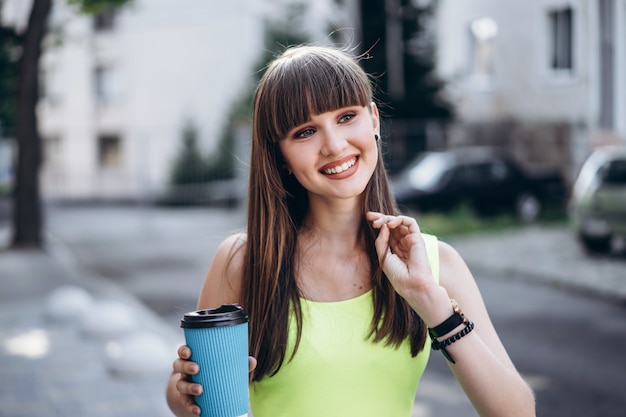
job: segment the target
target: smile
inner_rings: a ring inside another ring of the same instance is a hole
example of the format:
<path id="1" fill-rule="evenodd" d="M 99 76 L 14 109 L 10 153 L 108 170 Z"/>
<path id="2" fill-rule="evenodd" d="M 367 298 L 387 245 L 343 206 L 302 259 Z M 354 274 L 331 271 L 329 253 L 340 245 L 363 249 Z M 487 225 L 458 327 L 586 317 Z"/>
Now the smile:
<path id="1" fill-rule="evenodd" d="M 350 160 L 340 165 L 328 169 L 322 170 L 322 173 L 329 175 L 333 174 L 337 174 L 342 172 L 345 171 L 351 167 L 355 165 L 357 158 L 355 157 Z"/>

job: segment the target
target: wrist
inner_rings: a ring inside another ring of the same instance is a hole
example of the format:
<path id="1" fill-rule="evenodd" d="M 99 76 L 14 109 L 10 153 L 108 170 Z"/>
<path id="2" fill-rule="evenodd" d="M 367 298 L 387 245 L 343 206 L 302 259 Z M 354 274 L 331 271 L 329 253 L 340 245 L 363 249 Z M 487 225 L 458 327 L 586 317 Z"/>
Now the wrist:
<path id="1" fill-rule="evenodd" d="M 453 311 L 452 315 L 437 326 L 428 328 L 429 335 L 432 340 L 431 345 L 432 349 L 436 350 L 440 350 L 448 361 L 454 364 L 455 360 L 447 350 L 446 347 L 456 342 L 471 332 L 474 328 L 474 323 L 467 319 L 454 299 L 450 299 L 451 306 Z M 462 325 L 463 327 L 461 330 L 457 331 Z M 451 333 L 453 335 L 448 337 Z"/>
<path id="2" fill-rule="evenodd" d="M 427 327 L 433 327 L 441 323 L 449 317 L 453 312 L 450 302 L 450 298 L 445 288 L 437 285 L 437 286 L 427 291 L 419 291 L 407 300 L 411 306 L 423 320 Z"/>
<path id="3" fill-rule="evenodd" d="M 462 311 L 457 303 L 454 299 L 450 299 L 450 301 L 452 312 L 450 316 L 439 324 L 433 327 L 428 327 L 428 332 L 431 339 L 443 340 L 448 336 L 455 333 L 461 326 L 468 326 L 469 321 Z"/>

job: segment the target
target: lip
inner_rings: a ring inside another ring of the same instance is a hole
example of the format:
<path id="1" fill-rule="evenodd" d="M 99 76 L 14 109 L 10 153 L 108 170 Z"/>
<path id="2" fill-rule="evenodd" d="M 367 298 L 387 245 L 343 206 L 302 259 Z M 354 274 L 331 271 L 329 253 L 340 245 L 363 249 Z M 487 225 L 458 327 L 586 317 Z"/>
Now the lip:
<path id="1" fill-rule="evenodd" d="M 359 160 L 359 155 L 353 154 L 334 161 L 327 164 L 320 168 L 319 171 L 322 175 L 332 178 L 339 179 L 344 178 L 353 174 L 356 170 L 358 166 Z M 324 171 L 326 171 L 343 165 L 347 163 L 353 163 L 348 168 L 338 173 L 328 173 Z"/>

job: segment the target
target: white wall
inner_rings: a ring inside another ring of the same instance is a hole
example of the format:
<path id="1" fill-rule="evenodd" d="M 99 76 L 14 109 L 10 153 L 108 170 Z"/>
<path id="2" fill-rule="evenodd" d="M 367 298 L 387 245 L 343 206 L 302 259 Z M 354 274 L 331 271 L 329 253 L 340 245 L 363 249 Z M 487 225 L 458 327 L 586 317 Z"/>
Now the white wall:
<path id="1" fill-rule="evenodd" d="M 204 0 L 136 0 L 134 4 L 120 15 L 114 32 L 93 35 L 90 18 L 64 13 L 69 17 L 62 46 L 48 51 L 41 66 L 56 77 L 55 84 L 63 85 L 54 104 L 48 98 L 40 104 L 40 120 L 43 137 L 60 138 L 60 157 L 54 166 L 47 166 L 43 177 L 48 193 L 79 197 L 129 197 L 157 191 L 166 184 L 173 158 L 179 147 L 182 127 L 187 120 L 192 120 L 200 129 L 202 149 L 207 152 L 215 145 L 232 102 L 249 83 L 252 65 L 262 50 L 262 20 L 255 0 L 231 0 L 227 2 L 208 2 Z M 97 163 L 97 133 L 119 134 L 123 144 L 122 166 L 103 170 Z M 109 106 L 98 105 L 93 99 L 93 72 L 96 65 L 108 65 L 116 70 L 113 99 Z"/>
<path id="2" fill-rule="evenodd" d="M 457 106 L 461 118 L 465 120 L 487 120 L 512 118 L 550 121 L 554 119 L 587 122 L 590 112 L 590 85 L 593 75 L 593 47 L 596 43 L 589 26 L 589 2 L 581 0 L 539 0 L 531 1 L 467 0 L 442 0 L 440 4 L 438 31 L 439 44 L 438 69 L 443 78 L 451 81 L 450 92 Z M 548 32 L 547 11 L 552 7 L 571 5 L 575 10 L 575 70 L 571 76 L 557 76 L 549 70 L 548 57 Z M 470 51 L 469 24 L 472 20 L 483 16 L 489 16 L 497 22 L 498 30 L 495 40 L 494 71 L 490 79 L 478 79 L 467 75 Z"/>

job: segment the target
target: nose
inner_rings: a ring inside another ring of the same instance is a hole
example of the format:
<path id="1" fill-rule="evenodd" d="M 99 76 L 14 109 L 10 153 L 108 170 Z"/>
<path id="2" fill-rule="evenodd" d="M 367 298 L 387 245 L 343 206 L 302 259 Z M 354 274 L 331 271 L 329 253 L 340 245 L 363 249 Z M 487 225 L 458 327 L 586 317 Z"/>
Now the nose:
<path id="1" fill-rule="evenodd" d="M 346 140 L 340 132 L 336 129 L 329 128 L 324 130 L 324 135 L 323 144 L 321 148 L 321 154 L 326 157 L 336 155 L 341 155 L 347 144 Z"/>

